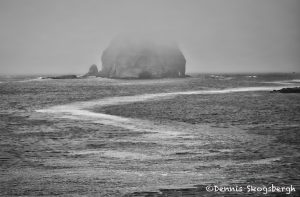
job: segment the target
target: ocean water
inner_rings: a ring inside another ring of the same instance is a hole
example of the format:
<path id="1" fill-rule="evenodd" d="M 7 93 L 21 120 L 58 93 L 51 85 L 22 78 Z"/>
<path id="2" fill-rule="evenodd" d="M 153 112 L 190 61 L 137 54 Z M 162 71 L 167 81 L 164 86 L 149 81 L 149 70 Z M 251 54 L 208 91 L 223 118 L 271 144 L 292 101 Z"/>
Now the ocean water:
<path id="1" fill-rule="evenodd" d="M 281 88 L 300 86 L 300 74 L 217 74 L 194 74 L 191 78 L 146 80 L 124 80 L 97 78 L 61 80 L 42 79 L 37 76 L 0 76 L 0 196 L 183 196 L 260 196 L 263 192 L 206 192 L 206 185 L 240 186 L 245 187 L 248 185 L 265 186 L 275 185 L 284 186 L 293 185 L 298 190 L 289 196 L 299 196 L 300 182 L 300 155 L 299 150 L 300 134 L 300 95 L 275 93 L 270 91 Z M 286 195 L 284 193 L 270 193 L 270 196 Z"/>

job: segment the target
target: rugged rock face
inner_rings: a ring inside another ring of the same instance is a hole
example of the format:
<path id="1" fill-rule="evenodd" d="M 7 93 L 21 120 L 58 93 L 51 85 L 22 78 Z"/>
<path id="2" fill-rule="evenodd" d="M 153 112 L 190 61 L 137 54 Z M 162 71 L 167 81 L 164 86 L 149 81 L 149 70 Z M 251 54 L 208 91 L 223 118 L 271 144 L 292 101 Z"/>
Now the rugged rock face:
<path id="1" fill-rule="evenodd" d="M 79 78 L 75 75 L 62 75 L 60 76 L 46 77 L 41 78 L 43 79 L 75 79 Z"/>
<path id="2" fill-rule="evenodd" d="M 279 90 L 273 90 L 273 92 L 286 93 L 300 93 L 300 87 L 295 87 L 291 88 L 283 88 Z"/>
<path id="3" fill-rule="evenodd" d="M 89 69 L 88 73 L 85 74 L 84 77 L 91 76 L 98 76 L 98 70 L 97 65 L 94 64 L 92 65 L 91 66 Z"/>
<path id="4" fill-rule="evenodd" d="M 175 42 L 160 42 L 147 38 L 139 38 L 132 36 L 119 36 L 114 39 L 103 53 L 102 56 L 102 69 L 99 73 L 99 76 L 113 78 L 150 78 L 173 77 L 185 77 L 185 67 L 186 61 L 184 56 L 178 47 Z"/>

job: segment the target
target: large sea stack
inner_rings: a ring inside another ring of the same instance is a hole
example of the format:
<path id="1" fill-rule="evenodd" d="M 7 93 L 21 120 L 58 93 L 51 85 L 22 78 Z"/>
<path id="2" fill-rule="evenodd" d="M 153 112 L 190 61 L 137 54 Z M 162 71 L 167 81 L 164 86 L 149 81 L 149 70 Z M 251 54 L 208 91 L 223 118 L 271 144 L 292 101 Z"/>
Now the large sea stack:
<path id="1" fill-rule="evenodd" d="M 113 78 L 152 78 L 175 77 L 185 77 L 185 67 L 186 61 L 184 56 L 175 42 L 163 40 L 159 41 L 152 38 L 143 38 L 135 36 L 119 36 L 113 39 L 107 49 L 102 53 L 102 69 L 99 73 L 99 76 Z"/>

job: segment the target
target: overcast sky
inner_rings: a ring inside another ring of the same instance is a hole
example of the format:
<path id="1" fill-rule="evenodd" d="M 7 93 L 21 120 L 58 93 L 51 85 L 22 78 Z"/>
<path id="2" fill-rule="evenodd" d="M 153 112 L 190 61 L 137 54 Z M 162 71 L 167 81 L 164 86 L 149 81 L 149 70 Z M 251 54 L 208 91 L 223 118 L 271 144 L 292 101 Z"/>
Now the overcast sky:
<path id="1" fill-rule="evenodd" d="M 0 0 L 0 74 L 86 73 L 91 64 L 96 64 L 101 68 L 101 54 L 115 35 L 124 32 L 153 32 L 157 35 L 166 35 L 173 38 L 177 41 L 187 60 L 187 72 L 300 72 L 300 0 L 295 0 Z"/>

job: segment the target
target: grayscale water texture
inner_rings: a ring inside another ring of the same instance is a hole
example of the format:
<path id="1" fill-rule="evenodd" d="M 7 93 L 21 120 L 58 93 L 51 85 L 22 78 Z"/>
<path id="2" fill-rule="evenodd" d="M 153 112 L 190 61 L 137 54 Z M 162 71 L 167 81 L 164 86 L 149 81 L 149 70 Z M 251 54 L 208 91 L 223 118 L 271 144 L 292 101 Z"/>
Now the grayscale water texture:
<path id="1" fill-rule="evenodd" d="M 205 191 L 205 186 L 210 184 L 223 185 L 294 185 L 298 191 L 293 196 L 299 195 L 299 185 L 300 156 L 299 152 L 300 110 L 300 95 L 275 93 L 269 91 L 286 87 L 300 86 L 300 74 L 261 74 L 254 77 L 242 74 L 228 75 L 194 75 L 190 78 L 147 80 L 123 80 L 96 78 L 69 80 L 43 80 L 35 76 L 14 77 L 10 78 L 2 76 L 0 86 L 1 99 L 0 110 L 0 196 L 186 196 L 224 196 L 224 193 L 210 193 Z M 243 195 L 259 196 L 259 193 L 231 193 L 227 196 Z"/>

